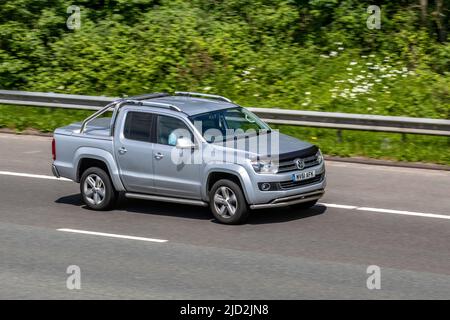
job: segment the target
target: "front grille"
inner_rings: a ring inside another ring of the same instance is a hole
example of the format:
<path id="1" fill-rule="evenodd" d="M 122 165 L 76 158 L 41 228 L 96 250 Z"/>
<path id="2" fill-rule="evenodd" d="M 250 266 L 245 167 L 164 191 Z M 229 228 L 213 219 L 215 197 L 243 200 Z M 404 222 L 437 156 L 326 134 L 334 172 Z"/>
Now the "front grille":
<path id="1" fill-rule="evenodd" d="M 294 158 L 283 161 L 282 160 L 279 164 L 278 173 L 283 173 L 291 171 L 299 170 L 296 165 L 295 162 L 296 159 L 303 159 L 305 165 L 304 169 L 318 165 L 319 163 L 316 155 L 315 155 L 307 157 L 303 158 Z"/>
<path id="2" fill-rule="evenodd" d="M 323 178 L 324 174 L 322 173 L 311 179 L 304 180 L 302 181 L 292 181 L 292 180 L 280 182 L 280 185 L 281 189 L 290 189 L 302 186 L 304 186 L 320 182 L 324 179 Z"/>

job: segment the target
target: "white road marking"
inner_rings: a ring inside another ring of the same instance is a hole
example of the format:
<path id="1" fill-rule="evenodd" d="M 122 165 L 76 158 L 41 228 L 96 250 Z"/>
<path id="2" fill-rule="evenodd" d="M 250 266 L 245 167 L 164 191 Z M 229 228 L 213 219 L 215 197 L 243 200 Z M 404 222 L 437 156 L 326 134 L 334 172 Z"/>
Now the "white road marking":
<path id="1" fill-rule="evenodd" d="M 363 207 L 348 205 L 325 203 L 318 203 L 327 207 L 348 210 L 354 210 L 363 211 L 384 213 L 388 213 L 402 215 L 414 216 L 430 218 L 445 219 L 450 220 L 450 215 L 417 212 L 396 210 L 388 209 L 377 208 Z M 0 175 L 5 175 L 23 177 L 45 179 L 52 180 L 69 181 L 73 181 L 65 178 L 57 178 L 53 176 L 23 173 L 6 171 L 0 171 Z M 149 240 L 142 240 L 147 238 L 131 237 L 135 240 L 151 241 L 155 239 Z M 129 237 L 125 236 L 115 235 L 117 237 Z M 168 240 L 162 240 L 158 242 L 164 242 Z M 88 231 L 84 231 L 83 233 L 88 233 Z M 63 231 L 69 230 L 68 228 Z"/>
<path id="2" fill-rule="evenodd" d="M 418 212 L 406 211 L 387 209 L 378 208 L 362 207 L 346 205 L 333 204 L 325 203 L 319 203 L 319 204 L 332 208 L 337 208 L 351 210 L 367 211 L 371 212 L 388 213 L 402 215 L 416 216 L 421 217 L 432 218 L 445 219 L 450 220 L 450 215 L 427 213 Z"/>
<path id="3" fill-rule="evenodd" d="M 75 233 L 92 235 L 108 237 L 125 239 L 142 241 L 153 242 L 163 243 L 168 241 L 169 240 L 157 239 L 149 238 L 132 236 L 115 234 L 98 232 L 89 231 L 72 229 L 62 228 L 61 229 L 57 229 L 57 231 L 68 232 Z"/>
<path id="4" fill-rule="evenodd" d="M 331 167 L 348 168 L 366 170 L 374 171 L 372 170 L 382 171 L 386 171 L 405 174 L 412 174 L 417 176 L 418 174 L 430 176 L 430 175 L 437 176 L 443 176 L 450 177 L 450 171 L 440 170 L 435 170 L 427 168 L 415 168 L 409 167 L 393 166 L 374 164 L 368 164 L 352 162 L 342 162 L 338 161 L 327 160 L 326 165 Z"/>
<path id="5" fill-rule="evenodd" d="M 68 181 L 72 181 L 72 180 L 64 178 L 58 178 L 53 176 L 45 175 L 34 174 L 24 173 L 15 172 L 5 171 L 0 171 L 0 175 L 5 175 L 23 177 L 33 178 L 44 179 L 53 180 Z"/>
<path id="6" fill-rule="evenodd" d="M 335 208 L 345 209 L 352 210 L 358 208 L 355 206 L 347 205 L 333 204 L 319 203 L 328 207 Z"/>
<path id="7" fill-rule="evenodd" d="M 402 215 L 406 215 L 423 217 L 434 218 L 445 219 L 449 219 L 450 221 L 450 217 L 449 215 L 435 214 L 429 213 L 425 213 L 406 211 L 387 209 L 375 208 L 363 207 L 359 207 L 355 210 L 368 211 L 370 211 L 384 213 L 389 213 Z"/>

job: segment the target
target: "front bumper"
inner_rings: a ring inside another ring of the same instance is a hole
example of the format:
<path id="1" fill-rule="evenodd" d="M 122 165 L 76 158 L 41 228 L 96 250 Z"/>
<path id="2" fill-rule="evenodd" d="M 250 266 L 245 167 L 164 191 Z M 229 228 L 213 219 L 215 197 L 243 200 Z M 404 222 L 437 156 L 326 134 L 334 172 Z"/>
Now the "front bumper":
<path id="1" fill-rule="evenodd" d="M 324 195 L 325 191 L 324 189 L 320 189 L 314 191 L 285 197 L 277 198 L 268 203 L 262 204 L 256 204 L 250 205 L 250 209 L 263 209 L 270 208 L 283 207 L 297 204 L 316 200 L 320 199 Z"/>
<path id="2" fill-rule="evenodd" d="M 247 191 L 247 199 L 250 206 L 259 207 L 267 207 L 271 204 L 284 202 L 277 199 L 290 199 L 301 200 L 302 195 L 312 193 L 326 188 L 326 178 L 325 165 L 323 162 L 319 165 L 302 170 L 273 174 L 256 174 L 249 170 L 246 172 L 250 172 L 249 181 L 243 181 Z M 320 180 L 305 184 L 290 185 L 292 179 L 292 174 L 298 173 L 311 170 L 315 170 L 316 174 L 321 176 Z M 278 187 L 274 190 L 263 191 L 260 187 L 260 183 L 269 183 L 277 185 L 285 184 L 284 187 Z M 280 207 L 284 205 L 276 205 Z"/>

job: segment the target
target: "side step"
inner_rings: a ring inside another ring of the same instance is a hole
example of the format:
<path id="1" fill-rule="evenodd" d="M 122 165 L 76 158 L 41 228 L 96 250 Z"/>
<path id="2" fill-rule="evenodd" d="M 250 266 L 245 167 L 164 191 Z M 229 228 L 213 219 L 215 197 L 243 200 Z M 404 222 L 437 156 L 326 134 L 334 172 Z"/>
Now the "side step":
<path id="1" fill-rule="evenodd" d="M 125 193 L 125 197 L 130 198 L 158 201 L 174 203 L 186 204 L 191 205 L 202 206 L 206 207 L 209 204 L 205 202 L 200 200 L 177 198 L 161 196 L 152 195 L 135 193 Z"/>

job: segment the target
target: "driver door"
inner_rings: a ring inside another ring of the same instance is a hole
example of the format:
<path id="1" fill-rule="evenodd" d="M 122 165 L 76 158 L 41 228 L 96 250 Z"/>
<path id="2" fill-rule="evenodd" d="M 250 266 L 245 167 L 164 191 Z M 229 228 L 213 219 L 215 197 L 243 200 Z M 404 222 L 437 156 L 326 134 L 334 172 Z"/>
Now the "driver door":
<path id="1" fill-rule="evenodd" d="M 182 119 L 166 115 L 158 115 L 156 123 L 155 140 L 153 148 L 153 160 L 154 186 L 158 195 L 166 196 L 199 199 L 201 198 L 201 181 L 200 174 L 201 164 L 191 163 L 178 163 L 172 159 L 173 155 L 179 156 L 184 152 L 192 154 L 196 151 L 193 149 L 176 149 L 177 139 L 183 137 L 190 138 L 194 143 L 194 137 L 192 131 Z"/>

